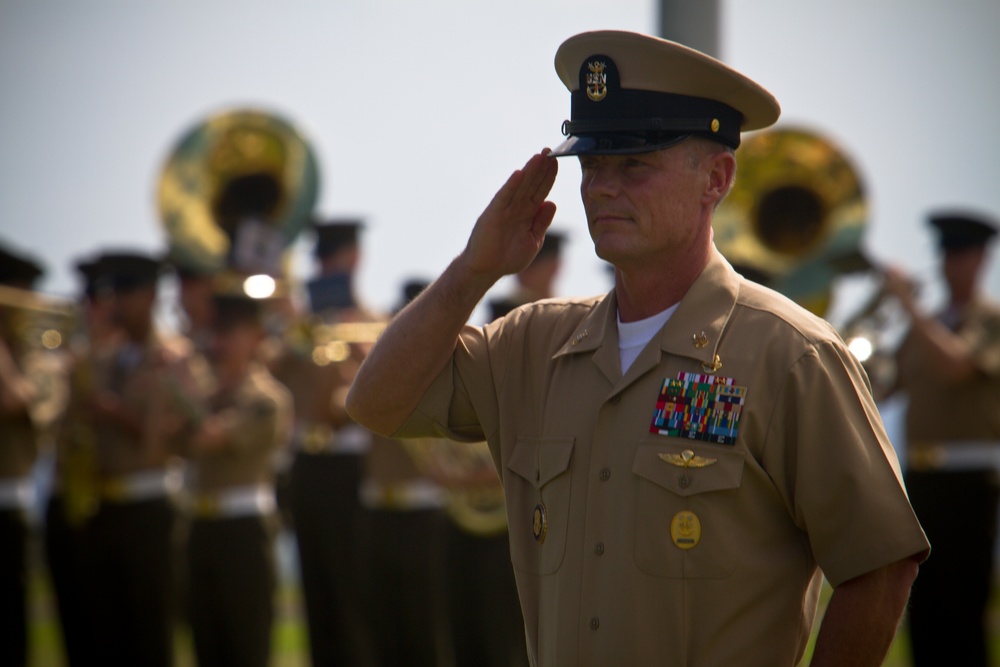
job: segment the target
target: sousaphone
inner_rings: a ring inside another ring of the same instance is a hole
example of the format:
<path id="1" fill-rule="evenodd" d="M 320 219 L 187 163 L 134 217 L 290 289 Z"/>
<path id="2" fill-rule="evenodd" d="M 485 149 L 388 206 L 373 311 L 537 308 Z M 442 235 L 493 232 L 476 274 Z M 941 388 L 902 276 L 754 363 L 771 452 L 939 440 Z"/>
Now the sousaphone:
<path id="1" fill-rule="evenodd" d="M 857 171 L 845 154 L 828 139 L 802 128 L 784 128 L 755 133 L 745 138 L 736 153 L 738 168 L 735 186 L 714 214 L 715 243 L 725 257 L 747 277 L 766 284 L 820 315 L 827 311 L 833 280 L 842 274 L 870 268 L 860 249 L 867 211 L 863 185 Z"/>
<path id="2" fill-rule="evenodd" d="M 281 253 L 309 221 L 318 195 L 319 173 L 316 159 L 307 141 L 291 123 L 276 114 L 254 109 L 237 109 L 212 116 L 188 130 L 173 149 L 163 169 L 159 184 L 158 201 L 161 221 L 167 231 L 171 258 L 179 265 L 203 273 L 234 269 L 244 274 L 260 273 L 274 275 L 278 274 Z"/>

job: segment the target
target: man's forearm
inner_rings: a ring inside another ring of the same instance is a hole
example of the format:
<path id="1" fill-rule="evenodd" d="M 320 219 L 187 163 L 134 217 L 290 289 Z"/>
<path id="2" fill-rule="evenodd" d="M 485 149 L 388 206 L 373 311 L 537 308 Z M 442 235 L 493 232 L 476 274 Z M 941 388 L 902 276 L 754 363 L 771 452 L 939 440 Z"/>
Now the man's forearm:
<path id="1" fill-rule="evenodd" d="M 495 281 L 467 272 L 458 258 L 447 268 L 443 274 L 416 299 L 399 313 L 387 327 L 360 368 L 346 399 L 347 411 L 354 420 L 378 434 L 389 435 L 396 431 L 411 413 L 434 379 L 450 359 L 461 331 L 478 303 Z"/>
<path id="2" fill-rule="evenodd" d="M 918 566 L 916 559 L 908 558 L 848 581 L 835 589 L 823 619 L 811 665 L 817 667 L 850 665 L 860 667 L 881 665 L 890 647 L 908 598 L 910 587 L 917 574 Z"/>

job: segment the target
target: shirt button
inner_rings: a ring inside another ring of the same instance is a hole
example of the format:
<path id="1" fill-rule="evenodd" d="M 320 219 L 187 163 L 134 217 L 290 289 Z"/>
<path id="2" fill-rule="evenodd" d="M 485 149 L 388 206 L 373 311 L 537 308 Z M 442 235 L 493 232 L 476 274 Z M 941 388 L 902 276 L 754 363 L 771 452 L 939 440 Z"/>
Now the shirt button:
<path id="1" fill-rule="evenodd" d="M 678 481 L 678 484 L 681 489 L 686 489 L 691 484 L 691 479 L 688 475 L 684 474 L 685 475 L 681 475 Z"/>
<path id="2" fill-rule="evenodd" d="M 599 628 L 600 622 L 598 617 L 591 617 L 589 625 L 591 630 L 596 630 Z"/>
<path id="3" fill-rule="evenodd" d="M 605 549 L 604 544 L 599 542 L 595 545 L 594 552 L 597 555 L 601 555 L 604 553 Z"/>
<path id="4" fill-rule="evenodd" d="M 610 469 L 605 467 L 600 470 L 599 477 L 600 480 L 605 481 L 609 479 L 611 475 Z"/>
<path id="5" fill-rule="evenodd" d="M 619 404 L 621 400 L 621 395 L 619 394 L 615 394 L 610 400 L 610 402 L 614 405 L 615 405 Z"/>

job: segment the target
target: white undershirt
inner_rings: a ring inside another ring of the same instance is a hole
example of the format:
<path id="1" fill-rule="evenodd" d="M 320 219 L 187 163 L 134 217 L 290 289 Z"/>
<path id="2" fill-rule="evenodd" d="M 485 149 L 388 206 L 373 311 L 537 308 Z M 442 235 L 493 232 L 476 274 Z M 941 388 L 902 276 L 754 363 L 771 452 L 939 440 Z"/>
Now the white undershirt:
<path id="1" fill-rule="evenodd" d="M 645 347 L 659 330 L 665 325 L 679 305 L 678 303 L 659 313 L 643 320 L 625 323 L 621 321 L 619 313 L 617 320 L 619 347 L 619 354 L 622 374 L 624 375 Z"/>

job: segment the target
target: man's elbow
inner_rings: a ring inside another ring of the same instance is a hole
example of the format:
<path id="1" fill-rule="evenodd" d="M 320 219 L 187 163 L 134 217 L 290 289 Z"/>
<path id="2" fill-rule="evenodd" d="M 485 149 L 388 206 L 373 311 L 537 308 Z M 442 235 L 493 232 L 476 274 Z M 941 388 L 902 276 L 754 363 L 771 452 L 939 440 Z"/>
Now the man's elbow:
<path id="1" fill-rule="evenodd" d="M 381 435 L 386 435 L 379 427 L 379 421 L 377 411 L 377 405 L 367 398 L 363 389 L 359 387 L 359 383 L 355 381 L 348 392 L 344 403 L 347 414 L 353 421 L 370 430 Z"/>

